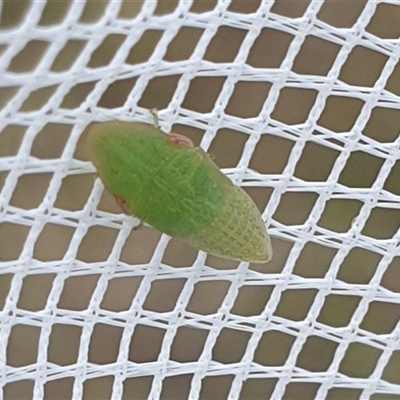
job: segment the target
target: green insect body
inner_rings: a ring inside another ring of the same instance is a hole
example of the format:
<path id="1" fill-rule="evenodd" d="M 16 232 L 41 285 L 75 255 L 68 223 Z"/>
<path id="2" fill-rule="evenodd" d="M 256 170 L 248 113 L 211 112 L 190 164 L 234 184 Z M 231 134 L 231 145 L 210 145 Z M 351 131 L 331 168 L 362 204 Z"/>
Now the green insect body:
<path id="1" fill-rule="evenodd" d="M 89 142 L 92 159 L 105 186 L 124 206 L 129 212 L 160 231 L 172 236 L 179 237 L 198 249 L 223 258 L 260 263 L 270 260 L 272 251 L 269 237 L 257 207 L 247 193 L 235 185 L 223 174 L 202 149 L 194 147 L 189 139 L 177 134 L 166 134 L 151 125 L 139 123 L 111 122 L 97 123 L 90 129 Z"/>

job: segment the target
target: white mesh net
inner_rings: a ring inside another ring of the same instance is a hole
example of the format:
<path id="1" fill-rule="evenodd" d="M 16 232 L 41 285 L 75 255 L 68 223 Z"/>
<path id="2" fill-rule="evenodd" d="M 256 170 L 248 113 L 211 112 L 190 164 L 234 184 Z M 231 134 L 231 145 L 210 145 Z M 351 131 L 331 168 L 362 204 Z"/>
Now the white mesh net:
<path id="1" fill-rule="evenodd" d="M 257 399 L 400 399 L 400 1 L 260 1 L 144 1 L 8 1 L 1 2 L 0 39 L 0 306 L 0 376 L 3 398 L 66 399 L 72 398 Z M 272 238 L 274 257 L 270 263 L 257 265 L 217 259 L 148 228 L 133 229 L 139 221 L 121 213 L 96 177 L 85 146 L 86 128 L 90 122 L 114 119 L 151 122 L 149 108 L 158 108 L 162 130 L 182 133 L 207 150 L 226 174 L 249 192 L 262 212 Z"/>

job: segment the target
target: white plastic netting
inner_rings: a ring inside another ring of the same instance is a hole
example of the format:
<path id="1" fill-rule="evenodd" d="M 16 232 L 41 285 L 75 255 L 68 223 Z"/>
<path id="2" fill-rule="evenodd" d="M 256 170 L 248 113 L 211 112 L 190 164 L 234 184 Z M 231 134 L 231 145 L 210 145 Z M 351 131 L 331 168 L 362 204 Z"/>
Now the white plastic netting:
<path id="1" fill-rule="evenodd" d="M 0 380 L 4 399 L 109 399 L 224 399 L 400 399 L 400 0 L 317 1 L 216 1 L 131 1 L 1 1 L 0 40 Z M 227 175 L 247 190 L 260 208 L 272 238 L 274 257 L 270 263 L 258 265 L 217 259 L 148 228 L 134 229 L 138 221 L 121 213 L 96 177 L 85 146 L 86 127 L 92 122 L 112 119 L 152 122 L 148 109 L 158 108 L 163 130 L 185 134 L 209 152 Z"/>

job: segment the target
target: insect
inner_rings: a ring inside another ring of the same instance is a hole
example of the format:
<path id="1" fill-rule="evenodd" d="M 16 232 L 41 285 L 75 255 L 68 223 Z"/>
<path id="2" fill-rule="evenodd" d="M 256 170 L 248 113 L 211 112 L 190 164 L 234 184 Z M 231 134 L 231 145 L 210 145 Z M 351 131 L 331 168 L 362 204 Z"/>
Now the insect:
<path id="1" fill-rule="evenodd" d="M 189 138 L 175 133 L 167 134 L 150 124 L 111 121 L 96 124 L 90 129 L 88 141 L 92 160 L 105 187 L 115 196 L 117 201 L 125 212 L 134 215 L 160 231 L 174 237 L 179 237 L 196 248 L 223 258 L 260 263 L 269 261 L 272 256 L 270 240 L 258 209 L 249 195 L 224 175 L 205 152 L 200 148 L 195 147 Z"/>

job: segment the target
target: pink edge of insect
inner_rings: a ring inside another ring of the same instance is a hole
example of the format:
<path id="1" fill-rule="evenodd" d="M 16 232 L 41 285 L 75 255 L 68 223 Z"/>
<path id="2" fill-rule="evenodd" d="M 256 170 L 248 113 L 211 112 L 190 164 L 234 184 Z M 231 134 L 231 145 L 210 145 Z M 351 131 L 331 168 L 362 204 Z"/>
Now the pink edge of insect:
<path id="1" fill-rule="evenodd" d="M 193 142 L 188 138 L 182 135 L 174 133 L 171 133 L 167 135 L 167 140 L 172 144 L 178 146 L 176 147 L 189 148 L 193 148 L 194 146 Z"/>
<path id="2" fill-rule="evenodd" d="M 121 198 L 116 196 L 113 197 L 115 197 L 115 201 L 117 205 L 122 211 L 124 214 L 130 216 L 131 214 L 128 209 L 126 205 L 126 201 Z"/>

